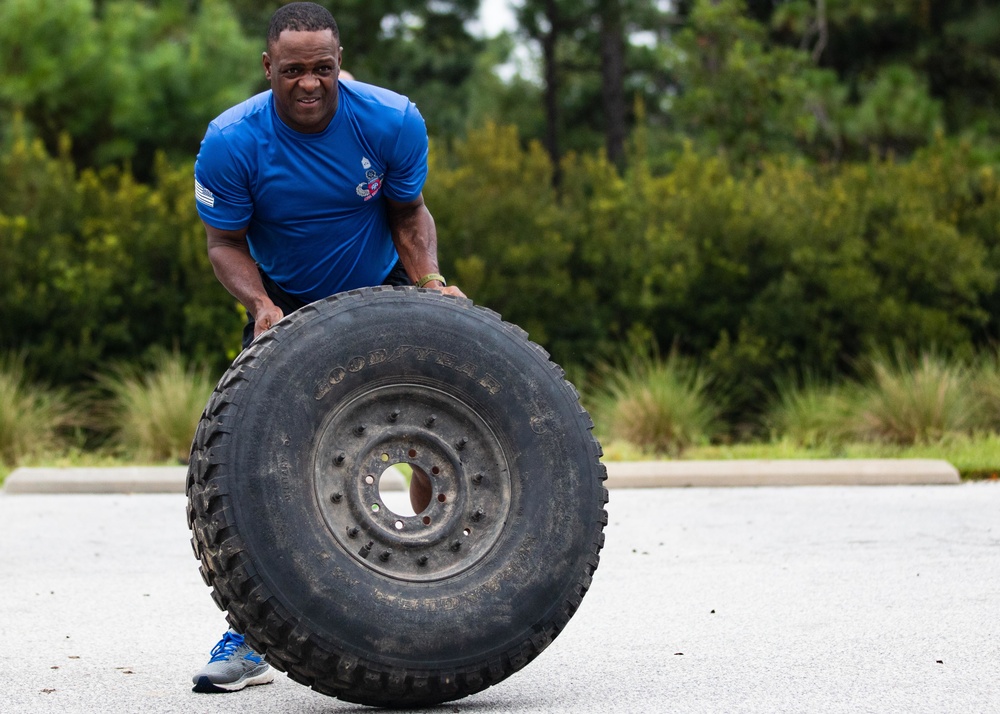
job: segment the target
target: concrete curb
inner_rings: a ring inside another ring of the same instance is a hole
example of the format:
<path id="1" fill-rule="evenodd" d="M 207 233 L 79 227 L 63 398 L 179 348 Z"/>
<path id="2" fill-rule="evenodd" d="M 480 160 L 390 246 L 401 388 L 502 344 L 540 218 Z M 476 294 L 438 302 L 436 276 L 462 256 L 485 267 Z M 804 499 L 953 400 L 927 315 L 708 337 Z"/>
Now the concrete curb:
<path id="1" fill-rule="evenodd" d="M 692 487 L 812 486 L 831 485 L 904 485 L 959 484 L 959 471 L 947 461 L 926 459 L 819 459 L 815 460 L 738 460 L 702 461 L 611 462 L 606 464 L 608 472 L 607 488 Z"/>
<path id="2" fill-rule="evenodd" d="M 187 466 L 164 466 L 158 467 L 57 468 L 37 467 L 19 467 L 7 477 L 2 490 L 8 494 L 99 494 L 186 493 Z M 401 473 L 388 470 L 383 476 L 382 488 L 392 491 L 404 491 L 407 485 Z"/>
<path id="3" fill-rule="evenodd" d="M 100 494 L 123 493 L 185 493 L 187 467 L 159 467 L 60 468 L 18 468 L 6 478 L 3 489 L 6 494 L 72 494 L 79 493 Z"/>
<path id="4" fill-rule="evenodd" d="M 828 459 L 824 460 L 754 460 L 607 462 L 607 488 L 806 486 L 839 485 L 912 485 L 961 483 L 958 470 L 946 461 L 926 459 Z M 2 490 L 8 494 L 184 493 L 187 471 L 185 466 L 167 467 L 58 468 L 19 468 L 9 475 Z M 385 488 L 389 490 L 404 490 L 405 482 L 400 474 L 393 473 Z"/>

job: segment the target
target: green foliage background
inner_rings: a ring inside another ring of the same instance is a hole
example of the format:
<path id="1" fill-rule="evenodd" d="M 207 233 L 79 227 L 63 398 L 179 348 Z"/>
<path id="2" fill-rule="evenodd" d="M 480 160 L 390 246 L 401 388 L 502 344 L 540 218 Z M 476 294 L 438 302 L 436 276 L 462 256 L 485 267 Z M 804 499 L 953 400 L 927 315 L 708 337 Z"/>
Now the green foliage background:
<path id="1" fill-rule="evenodd" d="M 826 374 L 851 370 L 855 359 L 881 345 L 897 345 L 916 351 L 934 344 L 950 354 L 967 355 L 997 335 L 998 227 L 1000 223 L 1000 184 L 994 168 L 979 161 L 967 144 L 941 139 L 904 162 L 880 158 L 831 168 L 785 157 L 760 158 L 751 169 L 687 148 L 675 156 L 668 173 L 651 175 L 645 155 L 636 154 L 622 176 L 599 157 L 572 156 L 563 163 L 566 181 L 560 196 L 549 187 L 550 165 L 537 143 L 523 150 L 512 129 L 489 125 L 456 145 L 448 166 L 437 153 L 426 192 L 438 222 L 447 269 L 472 295 L 523 326 L 564 364 L 586 364 L 622 345 L 652 339 L 698 357 L 727 386 L 736 412 L 746 411 L 774 386 L 774 376 L 807 369 Z"/>
<path id="2" fill-rule="evenodd" d="M 559 363 L 580 374 L 614 353 L 650 343 L 693 359 L 715 376 L 733 426 L 748 420 L 788 374 L 850 375 L 861 357 L 879 348 L 935 351 L 964 358 L 995 343 L 1000 332 L 1000 182 L 995 144 L 1000 125 L 1000 14 L 989 3 L 827 0 L 827 48 L 818 53 L 814 2 L 681 2 L 670 19 L 640 0 L 621 4 L 629 31 L 652 33 L 658 40 L 629 46 L 630 154 L 621 168 L 605 159 L 595 100 L 601 91 L 588 16 L 607 4 L 574 5 L 573 25 L 559 46 L 568 152 L 560 161 L 561 184 L 552 184 L 557 168 L 541 145 L 543 86 L 528 76 L 502 81 L 493 70 L 514 44 L 511 35 L 488 41 L 471 37 L 462 23 L 475 13 L 476 2 L 436 3 L 417 10 L 388 0 L 337 6 L 348 66 L 365 80 L 387 85 L 417 99 L 432 131 L 432 165 L 425 195 L 437 222 L 443 270 L 474 299 L 524 327 Z M 193 199 L 192 160 L 209 119 L 259 89 L 263 26 L 274 4 L 223 0 L 140 2 L 7 0 L 0 9 L 0 352 L 18 352 L 32 374 L 54 384 L 81 385 L 112 362 L 145 360 L 163 350 L 178 350 L 221 371 L 239 348 L 241 310 L 212 275 Z M 903 28 L 905 41 L 887 47 L 883 33 Z"/>

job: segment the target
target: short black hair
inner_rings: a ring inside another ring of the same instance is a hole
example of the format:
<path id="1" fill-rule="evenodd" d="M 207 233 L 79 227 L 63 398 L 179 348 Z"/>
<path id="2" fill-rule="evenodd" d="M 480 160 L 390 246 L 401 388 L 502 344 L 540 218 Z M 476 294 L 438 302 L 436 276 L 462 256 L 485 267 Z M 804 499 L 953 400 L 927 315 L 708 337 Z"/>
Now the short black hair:
<path id="1" fill-rule="evenodd" d="M 340 42 L 339 30 L 336 22 L 331 13 L 323 6 L 310 2 L 291 2 L 281 7 L 272 15 L 267 34 L 267 44 L 269 48 L 279 39 L 281 32 L 285 30 L 300 31 L 319 31 L 330 29 L 337 43 Z"/>

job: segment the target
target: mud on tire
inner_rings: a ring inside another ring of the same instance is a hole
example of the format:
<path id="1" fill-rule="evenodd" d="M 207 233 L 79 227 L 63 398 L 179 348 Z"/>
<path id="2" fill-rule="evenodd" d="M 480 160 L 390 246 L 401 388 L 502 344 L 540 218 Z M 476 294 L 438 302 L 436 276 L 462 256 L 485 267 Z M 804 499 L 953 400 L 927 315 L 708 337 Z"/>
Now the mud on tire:
<path id="1" fill-rule="evenodd" d="M 468 301 L 414 288 L 374 288 L 337 295 L 287 317 L 240 355 L 218 385 L 203 414 L 194 440 L 187 485 L 189 526 L 203 577 L 229 621 L 273 666 L 320 692 L 352 702 L 395 707 L 427 705 L 463 697 L 495 684 L 530 662 L 563 630 L 589 588 L 603 543 L 607 501 L 600 447 L 591 434 L 592 423 L 560 369 L 520 329 Z M 383 472 L 395 464 L 408 464 L 429 474 L 433 487 L 430 505 L 418 515 L 395 514 L 383 501 L 379 487 Z"/>

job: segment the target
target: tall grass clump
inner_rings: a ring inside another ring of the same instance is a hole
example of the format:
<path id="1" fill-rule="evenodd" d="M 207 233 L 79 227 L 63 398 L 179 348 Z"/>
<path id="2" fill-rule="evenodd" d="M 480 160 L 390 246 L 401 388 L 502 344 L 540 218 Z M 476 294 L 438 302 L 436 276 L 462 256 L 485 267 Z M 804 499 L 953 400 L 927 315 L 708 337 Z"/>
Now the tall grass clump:
<path id="1" fill-rule="evenodd" d="M 915 359 L 898 351 L 893 359 L 881 354 L 870 359 L 864 370 L 868 377 L 863 392 L 863 408 L 860 417 L 860 436 L 866 440 L 902 444 L 918 444 L 935 442 L 950 434 L 969 433 L 982 424 L 982 401 L 974 388 L 973 371 L 963 362 L 949 361 L 934 353 L 924 353 Z"/>
<path id="2" fill-rule="evenodd" d="M 64 435 L 66 429 L 80 423 L 80 410 L 65 392 L 33 383 L 27 378 L 23 357 L 5 356 L 0 359 L 0 466 L 13 468 L 25 458 L 64 451 L 67 445 L 67 440 Z"/>
<path id="3" fill-rule="evenodd" d="M 214 383 L 206 367 L 188 367 L 181 356 L 164 352 L 155 358 L 149 372 L 133 365 L 121 365 L 98 377 L 98 384 L 110 395 L 102 412 L 106 424 L 111 427 L 113 442 L 132 459 L 155 461 L 169 460 L 186 462 L 200 415 L 214 388 Z"/>
<path id="4" fill-rule="evenodd" d="M 996 432 L 1000 431 L 1000 352 L 992 350 L 980 358 L 975 366 L 973 377 L 973 390 L 979 397 L 981 402 L 982 430 Z"/>
<path id="5" fill-rule="evenodd" d="M 778 381 L 774 398 L 762 419 L 773 440 L 786 440 L 803 447 L 838 446 L 851 441 L 858 433 L 860 408 L 859 399 L 860 395 L 858 385 L 847 383 L 827 383 L 808 373 L 802 380 L 791 378 Z"/>
<path id="6" fill-rule="evenodd" d="M 656 453 L 677 456 L 690 446 L 707 443 L 719 429 L 719 412 L 708 396 L 710 380 L 707 374 L 674 353 L 664 360 L 654 353 L 630 357 L 616 365 L 606 363 L 597 370 L 597 382 L 589 392 L 587 401 L 599 434 L 603 439 L 621 440 Z"/>

